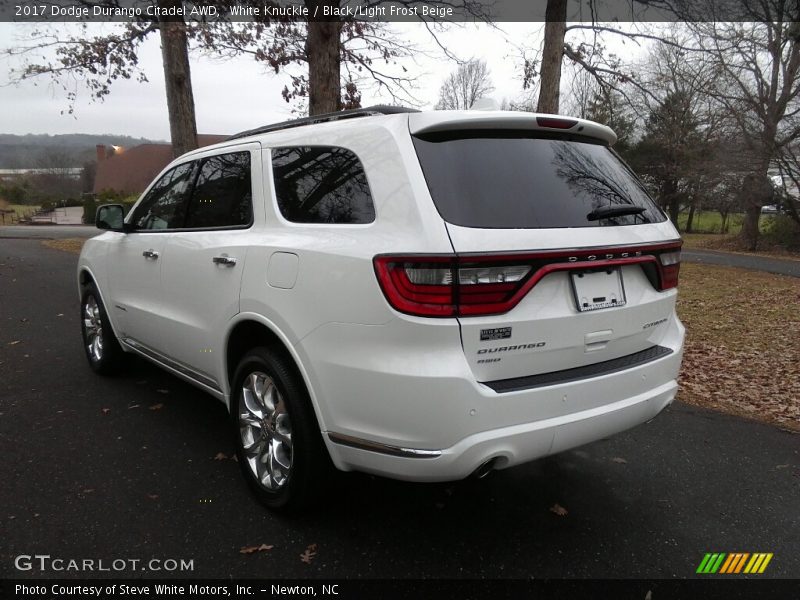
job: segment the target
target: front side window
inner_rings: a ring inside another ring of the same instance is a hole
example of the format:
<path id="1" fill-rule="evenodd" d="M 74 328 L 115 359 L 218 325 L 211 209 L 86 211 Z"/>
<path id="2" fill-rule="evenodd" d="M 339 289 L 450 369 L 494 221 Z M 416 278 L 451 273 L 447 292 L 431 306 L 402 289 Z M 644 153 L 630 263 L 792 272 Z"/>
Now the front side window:
<path id="1" fill-rule="evenodd" d="M 272 149 L 273 177 L 278 206 L 281 213 L 288 221 L 299 223 L 364 224 L 375 220 L 375 209 L 363 165 L 355 154 L 347 149 L 336 147 L 292 147 Z"/>
<path id="2" fill-rule="evenodd" d="M 146 196 L 136 209 L 131 221 L 136 229 L 145 230 L 159 230 L 179 228 L 183 226 L 185 193 L 190 182 L 194 163 L 187 163 L 177 166 L 164 174 L 148 192 Z"/>
<path id="3" fill-rule="evenodd" d="M 246 151 L 210 157 L 203 160 L 190 199 L 185 228 L 210 228 L 248 226 L 252 220 L 252 194 L 250 160 L 250 153 Z"/>

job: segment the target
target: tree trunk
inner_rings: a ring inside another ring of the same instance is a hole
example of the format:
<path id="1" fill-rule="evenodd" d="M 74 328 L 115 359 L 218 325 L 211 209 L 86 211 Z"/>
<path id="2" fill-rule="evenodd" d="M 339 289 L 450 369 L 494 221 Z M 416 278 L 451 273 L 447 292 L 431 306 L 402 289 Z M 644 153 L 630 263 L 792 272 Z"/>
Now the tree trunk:
<path id="1" fill-rule="evenodd" d="M 745 216 L 742 227 L 741 233 L 741 237 L 747 249 L 751 251 L 756 251 L 759 232 L 759 224 L 761 211 L 761 207 L 757 206 L 752 203 L 748 203 L 745 212 Z"/>
<path id="2" fill-rule="evenodd" d="M 728 218 L 729 214 L 728 211 L 720 211 L 721 218 L 720 233 L 723 234 L 728 234 Z"/>
<path id="3" fill-rule="evenodd" d="M 695 213 L 695 207 L 694 203 L 691 203 L 689 211 L 685 231 L 687 233 L 692 233 L 693 221 Z"/>
<path id="4" fill-rule="evenodd" d="M 544 44 L 540 74 L 540 88 L 537 111 L 547 113 L 558 114 L 559 108 L 560 84 L 564 42 L 566 28 L 567 0 L 547 0 Z"/>
<path id="5" fill-rule="evenodd" d="M 197 131 L 188 52 L 188 42 L 186 32 L 186 24 L 181 16 L 166 16 L 159 19 L 163 67 L 165 78 L 168 111 L 173 152 L 176 157 L 197 148 Z M 158 7 L 164 10 L 182 6 L 181 0 L 158 0 Z"/>
<path id="6" fill-rule="evenodd" d="M 309 116 L 341 110 L 340 45 L 341 22 L 337 20 L 316 21 L 310 20 L 308 24 L 308 33 L 305 48 L 309 69 Z M 321 15 L 325 6 L 339 7 L 339 0 L 306 0 L 310 15 L 314 15 L 316 9 Z"/>
<path id="7" fill-rule="evenodd" d="M 770 201 L 772 188 L 767 177 L 768 162 L 755 173 L 746 176 L 742 188 L 742 200 L 739 204 L 745 206 L 745 214 L 740 237 L 746 248 L 751 251 L 756 251 L 759 234 L 759 225 L 762 207 Z"/>
<path id="8" fill-rule="evenodd" d="M 678 228 L 678 219 L 680 211 L 680 206 L 677 181 L 669 179 L 663 183 L 661 191 L 661 201 L 668 214 L 670 219 L 675 227 Z"/>

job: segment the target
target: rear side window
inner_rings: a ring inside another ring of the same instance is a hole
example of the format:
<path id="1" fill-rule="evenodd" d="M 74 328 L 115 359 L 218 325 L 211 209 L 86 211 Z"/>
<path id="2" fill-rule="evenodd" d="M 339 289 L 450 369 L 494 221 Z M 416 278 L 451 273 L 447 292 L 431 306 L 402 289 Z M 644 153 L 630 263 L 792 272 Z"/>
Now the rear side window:
<path id="1" fill-rule="evenodd" d="M 281 213 L 288 221 L 299 223 L 365 224 L 375 221 L 375 213 L 373 201 L 363 166 L 357 156 L 347 149 L 336 147 L 291 147 L 272 149 L 272 163 L 274 183 L 278 206 Z"/>
<path id="2" fill-rule="evenodd" d="M 201 163 L 200 167 L 190 200 L 185 228 L 210 228 L 248 226 L 252 220 L 252 190 L 249 152 L 237 152 L 205 158 Z"/>
<path id="3" fill-rule="evenodd" d="M 186 163 L 177 166 L 166 173 L 151 187 L 146 196 L 137 207 L 130 222 L 138 229 L 145 230 L 158 230 L 179 228 L 183 226 L 185 193 L 190 182 L 194 163 Z"/>
<path id="4" fill-rule="evenodd" d="M 665 221 L 666 217 L 649 197 L 636 177 L 608 147 L 585 139 L 533 135 L 529 132 L 483 132 L 469 131 L 421 135 L 413 140 L 432 198 L 441 216 L 449 223 L 468 227 L 489 228 L 554 228 L 628 225 Z"/>

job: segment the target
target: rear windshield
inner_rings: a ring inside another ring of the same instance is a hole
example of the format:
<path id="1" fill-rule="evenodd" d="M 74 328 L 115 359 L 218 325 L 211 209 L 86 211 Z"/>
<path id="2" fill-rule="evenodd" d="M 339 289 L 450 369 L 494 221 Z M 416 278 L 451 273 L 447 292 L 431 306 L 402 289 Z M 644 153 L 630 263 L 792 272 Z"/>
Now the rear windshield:
<path id="1" fill-rule="evenodd" d="M 581 138 L 543 136 L 526 132 L 443 132 L 413 137 L 414 143 L 431 195 L 440 214 L 448 222 L 459 226 L 489 228 L 554 228 L 630 225 L 665 221 L 666 217 L 649 197 L 636 177 L 606 145 Z"/>

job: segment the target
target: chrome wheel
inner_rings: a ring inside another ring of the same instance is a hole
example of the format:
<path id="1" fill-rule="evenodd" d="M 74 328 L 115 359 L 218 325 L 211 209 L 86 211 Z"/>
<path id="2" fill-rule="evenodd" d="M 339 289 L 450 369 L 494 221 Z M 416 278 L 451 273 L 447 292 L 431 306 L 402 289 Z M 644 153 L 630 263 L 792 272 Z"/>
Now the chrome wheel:
<path id="1" fill-rule="evenodd" d="M 83 309 L 84 340 L 86 345 L 88 355 L 93 362 L 99 362 L 103 356 L 103 332 L 102 321 L 99 307 L 94 296 L 88 295 L 86 298 Z"/>
<path id="2" fill-rule="evenodd" d="M 292 465 L 292 429 L 285 402 L 272 377 L 260 371 L 253 371 L 243 380 L 241 394 L 242 398 L 239 409 L 239 427 L 241 444 L 247 464 L 259 483 L 265 488 L 273 491 L 281 488 L 288 482 Z"/>

